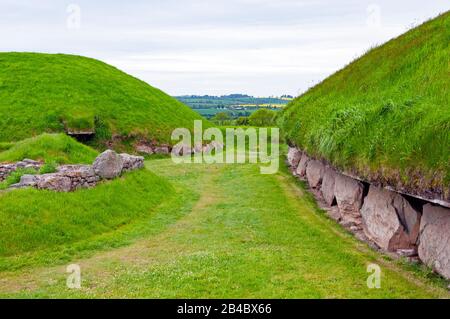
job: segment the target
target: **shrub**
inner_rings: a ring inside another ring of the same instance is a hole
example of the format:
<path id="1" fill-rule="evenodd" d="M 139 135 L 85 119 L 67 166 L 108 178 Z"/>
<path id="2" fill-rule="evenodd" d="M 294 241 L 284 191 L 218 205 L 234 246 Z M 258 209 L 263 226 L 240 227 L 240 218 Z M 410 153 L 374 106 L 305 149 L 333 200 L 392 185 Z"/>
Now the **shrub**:
<path id="1" fill-rule="evenodd" d="M 276 112 L 271 110 L 265 109 L 260 109 L 256 111 L 249 117 L 249 124 L 253 126 L 270 126 L 274 125 L 275 122 Z"/>
<path id="2" fill-rule="evenodd" d="M 40 174 L 47 174 L 56 172 L 57 168 L 57 163 L 53 161 L 51 162 L 46 163 L 40 168 L 39 173 Z"/>

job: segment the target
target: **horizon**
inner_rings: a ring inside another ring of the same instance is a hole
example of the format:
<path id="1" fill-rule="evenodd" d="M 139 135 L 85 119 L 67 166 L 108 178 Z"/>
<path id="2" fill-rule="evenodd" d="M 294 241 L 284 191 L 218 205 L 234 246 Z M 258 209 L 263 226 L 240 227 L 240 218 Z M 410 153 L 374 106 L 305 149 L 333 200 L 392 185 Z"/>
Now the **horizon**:
<path id="1" fill-rule="evenodd" d="M 110 64 L 174 96 L 191 95 L 204 95 L 219 96 L 240 93 L 258 97 L 289 95 L 296 97 L 342 68 L 372 47 L 382 44 L 416 26 L 449 10 L 448 5 L 438 0 L 428 1 L 426 7 L 419 1 L 367 1 L 345 0 L 338 4 L 328 0 L 309 1 L 282 0 L 275 3 L 264 0 L 241 0 L 208 2 L 197 0 L 181 4 L 176 1 L 136 1 L 126 4 L 116 1 L 91 3 L 85 0 L 76 1 L 72 4 L 66 1 L 44 0 L 38 4 L 25 0 L 16 1 L 4 0 L 0 4 L 0 34 L 2 38 L 0 51 L 18 51 L 74 54 L 95 58 Z"/>

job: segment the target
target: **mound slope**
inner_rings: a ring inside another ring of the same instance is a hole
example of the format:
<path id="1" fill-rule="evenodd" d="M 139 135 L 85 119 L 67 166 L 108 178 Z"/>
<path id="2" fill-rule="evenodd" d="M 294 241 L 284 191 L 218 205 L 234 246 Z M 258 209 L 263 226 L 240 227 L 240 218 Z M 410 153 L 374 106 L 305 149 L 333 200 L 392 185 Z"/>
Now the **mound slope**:
<path id="1" fill-rule="evenodd" d="M 450 104 L 449 85 L 450 63 L 450 11 L 430 21 L 379 47 L 372 49 L 366 54 L 294 100 L 283 112 L 281 121 L 288 140 L 306 151 L 311 155 L 328 161 L 338 168 L 360 176 L 370 181 L 392 186 L 398 189 L 427 197 L 450 200 Z"/>
<path id="2" fill-rule="evenodd" d="M 142 139 L 158 143 L 169 142 L 172 129 L 179 127 L 193 127 L 193 121 L 202 117 L 180 102 L 161 91 L 109 65 L 94 59 L 78 56 L 58 54 L 23 53 L 0 53 L 0 142 L 17 141 L 46 132 L 90 132 L 95 131 L 97 142 L 116 140 Z"/>

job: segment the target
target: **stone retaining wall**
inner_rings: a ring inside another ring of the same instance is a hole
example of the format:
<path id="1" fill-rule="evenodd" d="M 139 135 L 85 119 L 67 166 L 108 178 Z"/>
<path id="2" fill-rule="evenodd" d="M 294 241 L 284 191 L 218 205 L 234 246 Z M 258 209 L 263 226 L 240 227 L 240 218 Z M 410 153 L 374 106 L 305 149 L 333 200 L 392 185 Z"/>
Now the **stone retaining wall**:
<path id="1" fill-rule="evenodd" d="M 64 192 L 68 192 L 83 188 L 90 188 L 94 187 L 103 179 L 113 179 L 119 177 L 122 173 L 143 168 L 144 166 L 144 158 L 139 156 L 134 156 L 126 154 L 118 154 L 111 150 L 107 150 L 98 156 L 92 165 L 67 165 L 59 166 L 56 172 L 47 174 L 37 175 L 23 175 L 19 183 L 10 186 L 10 189 L 17 189 L 31 187 L 38 189 L 43 189 Z"/>
<path id="2" fill-rule="evenodd" d="M 421 261 L 446 278 L 450 280 L 450 209 L 388 189 L 379 187 L 341 173 L 328 164 L 313 158 L 296 147 L 289 147 L 287 160 L 293 174 L 307 181 L 322 208 L 326 210 L 332 218 L 354 233 L 358 239 L 370 242 L 374 247 L 389 252 L 393 252 L 411 259 Z"/>
<path id="3" fill-rule="evenodd" d="M 4 181 L 10 174 L 18 169 L 22 168 L 25 169 L 31 168 L 32 169 L 39 170 L 42 165 L 42 163 L 33 160 L 27 159 L 23 159 L 25 160 L 16 163 L 8 164 L 0 164 L 0 182 Z"/>

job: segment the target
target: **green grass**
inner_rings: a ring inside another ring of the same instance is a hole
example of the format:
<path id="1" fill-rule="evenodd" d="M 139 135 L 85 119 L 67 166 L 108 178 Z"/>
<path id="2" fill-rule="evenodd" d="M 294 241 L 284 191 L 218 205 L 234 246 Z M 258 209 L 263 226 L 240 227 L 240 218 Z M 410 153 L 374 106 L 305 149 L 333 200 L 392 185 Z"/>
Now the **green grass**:
<path id="1" fill-rule="evenodd" d="M 65 259 L 52 260 L 51 251 L 21 268 L 0 272 L 0 297 L 89 298 L 97 297 L 192 298 L 402 298 L 449 297 L 443 282 L 426 273 L 381 256 L 356 240 L 318 209 L 311 198 L 285 168 L 276 175 L 260 175 L 258 164 L 231 165 L 176 165 L 169 159 L 147 161 L 148 168 L 169 181 L 176 189 L 173 199 L 165 202 L 154 213 L 137 220 L 126 232 L 112 231 L 96 251 L 91 245 L 89 255 L 82 254 L 86 247 L 82 245 L 68 252 Z M 70 263 L 80 264 L 82 274 L 82 288 L 78 290 L 67 289 L 65 267 Z M 377 263 L 382 269 L 381 289 L 368 289 L 366 285 L 367 274 L 366 269 L 369 263 Z M 0 265 L 10 265 L 18 262 L 22 252 L 32 249 L 11 244 L 9 252 L 17 254 L 6 258 Z M 147 205 L 146 197 L 155 191 L 151 188 L 134 199 L 137 205 Z M 1 223 L 11 230 L 22 226 L 13 224 L 10 216 Z M 105 201 L 114 207 L 123 199 L 112 196 Z M 10 195 L 10 205 L 18 206 L 17 195 Z M 88 190 L 81 194 L 84 203 L 87 196 L 96 190 Z M 39 193 L 29 192 L 27 203 Z M 53 201 L 62 202 L 61 194 L 56 194 Z M 111 210 L 103 206 L 100 217 Z M 59 254 L 61 246 L 54 246 L 55 254 Z M 106 242 L 116 243 L 121 248 L 114 248 Z M 20 214 L 22 221 L 28 220 L 26 214 Z M 94 223 L 90 217 L 88 223 Z"/>
<path id="2" fill-rule="evenodd" d="M 142 170 L 127 174 L 116 180 L 103 183 L 93 189 L 85 189 L 70 193 L 61 193 L 28 189 L 0 193 L 0 250 L 0 269 L 6 269 L 18 267 L 30 261 L 19 258 L 22 254 L 28 259 L 32 256 L 37 257 L 40 253 L 47 253 L 52 250 L 54 255 L 59 255 L 66 249 L 83 242 L 87 247 L 94 245 L 97 238 L 120 229 L 137 220 L 148 218 L 157 207 L 167 200 L 171 199 L 174 189 L 168 182 L 147 170 Z"/>
<path id="3" fill-rule="evenodd" d="M 9 142 L 0 142 L 0 152 L 10 149 L 14 144 L 15 143 Z"/>
<path id="4" fill-rule="evenodd" d="M 4 181 L 0 182 L 0 191 L 6 189 L 10 186 L 14 184 L 19 183 L 20 180 L 23 175 L 29 174 L 33 175 L 38 173 L 38 171 L 34 169 L 30 168 L 19 168 L 11 173 Z"/>
<path id="5" fill-rule="evenodd" d="M 446 196 L 450 199 L 450 101 L 449 80 L 450 66 L 449 62 L 450 50 L 450 13 L 448 12 L 379 47 L 372 49 L 363 56 L 296 99 L 284 110 L 280 123 L 289 139 L 315 156 L 327 159 L 337 167 L 355 171 L 363 177 L 383 178 L 396 184 L 418 189 L 438 189 L 449 192 Z"/>
<path id="6" fill-rule="evenodd" d="M 95 129 L 96 133 L 95 145 L 103 145 L 114 136 L 116 141 L 135 139 L 144 139 L 149 141 L 168 142 L 173 129 L 179 127 L 191 128 L 195 119 L 202 119 L 198 114 L 180 102 L 157 89 L 105 63 L 85 57 L 57 54 L 17 53 L 0 53 L 0 128 L 0 142 L 17 141 L 46 132 L 61 132 L 67 129 L 86 131 Z"/>
<path id="7" fill-rule="evenodd" d="M 50 134 L 44 133 L 44 134 L 18 142 L 13 145 L 7 150 L 0 153 L 0 162 L 15 162 L 20 161 L 26 158 L 45 161 L 47 163 L 51 163 L 55 162 L 61 164 L 91 164 L 98 155 L 98 152 L 91 148 L 78 142 L 72 138 L 62 133 L 58 134 Z"/>

